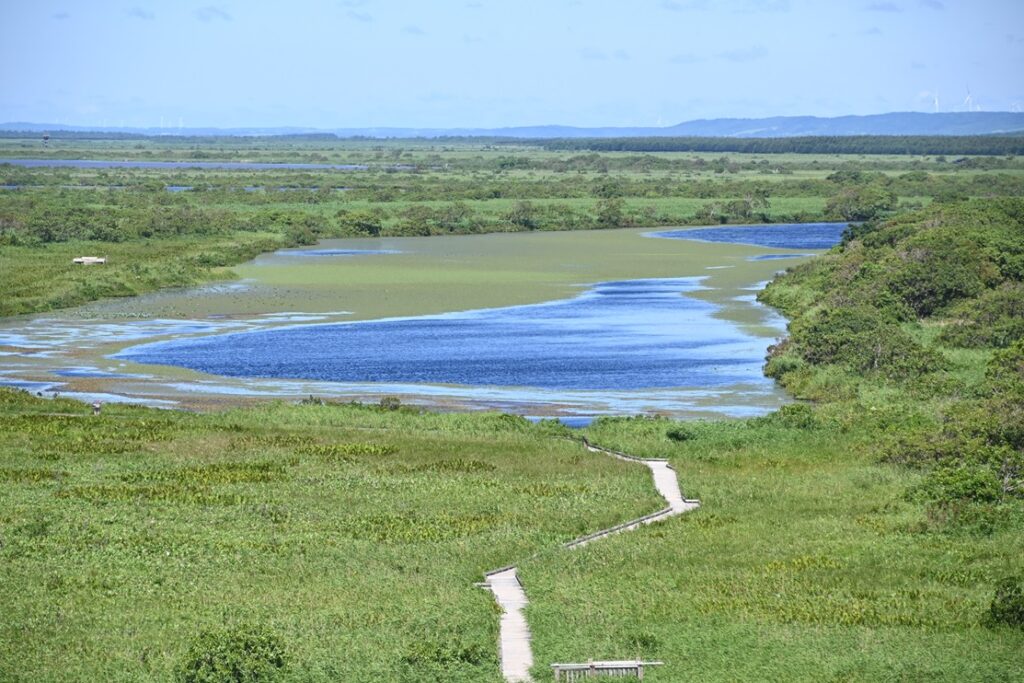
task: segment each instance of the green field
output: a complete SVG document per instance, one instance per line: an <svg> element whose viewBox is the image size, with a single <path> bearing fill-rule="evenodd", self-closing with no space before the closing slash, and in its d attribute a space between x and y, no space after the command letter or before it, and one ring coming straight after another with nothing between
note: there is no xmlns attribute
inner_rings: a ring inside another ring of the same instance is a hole
<svg viewBox="0 0 1024 683"><path fill-rule="evenodd" d="M489 594L473 586L487 570L535 553L554 551L558 543L661 506L644 469L591 453L519 418L496 415L422 415L343 406L267 407L208 416L108 407L100 418L89 417L82 403L32 400L3 389L0 394L2 580L0 598L5 618L0 629L0 677L4 680L167 680L197 631L226 624L262 623L287 643L290 680L428 680L497 681L495 609Z"/></svg>

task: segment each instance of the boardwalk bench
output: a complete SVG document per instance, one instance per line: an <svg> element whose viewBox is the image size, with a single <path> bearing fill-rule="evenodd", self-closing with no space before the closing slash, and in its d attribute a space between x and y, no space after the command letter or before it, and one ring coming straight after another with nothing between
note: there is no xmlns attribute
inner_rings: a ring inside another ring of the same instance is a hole
<svg viewBox="0 0 1024 683"><path fill-rule="evenodd" d="M591 661L587 663L559 663L551 665L554 673L555 681L563 681L571 682L599 676L608 677L620 677L633 676L643 681L645 667L662 665L663 663L659 661L646 662L637 660L625 660L623 661Z"/></svg>

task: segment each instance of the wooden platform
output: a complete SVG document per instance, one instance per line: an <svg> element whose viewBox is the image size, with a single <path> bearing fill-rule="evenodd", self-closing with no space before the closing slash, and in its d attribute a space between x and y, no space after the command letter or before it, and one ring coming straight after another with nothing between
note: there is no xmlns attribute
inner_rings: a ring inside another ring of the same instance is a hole
<svg viewBox="0 0 1024 683"><path fill-rule="evenodd" d="M597 677L635 677L639 680L643 680L645 668L664 664L659 661L646 662L638 660L622 660L620 661L593 661L586 663L564 663L551 665L555 681L565 681L570 682Z"/></svg>

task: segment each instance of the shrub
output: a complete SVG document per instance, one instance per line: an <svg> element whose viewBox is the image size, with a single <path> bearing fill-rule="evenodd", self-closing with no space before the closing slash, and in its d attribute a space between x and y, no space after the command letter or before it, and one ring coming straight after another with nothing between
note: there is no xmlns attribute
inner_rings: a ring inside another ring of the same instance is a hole
<svg viewBox="0 0 1024 683"><path fill-rule="evenodd" d="M947 363L937 354L924 348L888 317L869 307L860 306L845 308L827 308L793 323L793 337L798 342L802 358L810 363L819 365L834 364L843 365L859 372L878 371L891 378L915 377L946 367Z"/></svg>
<svg viewBox="0 0 1024 683"><path fill-rule="evenodd" d="M776 344L770 345L767 350L766 362L763 370L765 375L774 379L782 379L784 375L800 370L806 366L805 360L794 352L791 340L787 338L780 341Z"/></svg>
<svg viewBox="0 0 1024 683"><path fill-rule="evenodd" d="M1024 628L1024 585L1019 577L1010 576L1002 579L997 585L996 590L987 615L987 622L991 625L1002 624Z"/></svg>
<svg viewBox="0 0 1024 683"><path fill-rule="evenodd" d="M395 396L385 396L380 399L378 406L381 410L396 411L401 408L401 400Z"/></svg>
<svg viewBox="0 0 1024 683"><path fill-rule="evenodd" d="M994 471L988 468L964 464L966 465L938 467L930 472L923 483L915 491L933 501L953 501L958 500L982 503L997 502L1002 498L1003 492L999 480Z"/></svg>
<svg viewBox="0 0 1024 683"><path fill-rule="evenodd" d="M666 431L666 437L670 440L676 442L683 442L691 440L696 437L695 433L688 427L682 425L680 426L671 428Z"/></svg>
<svg viewBox="0 0 1024 683"><path fill-rule="evenodd" d="M962 235L953 229L934 229L919 233L901 241L883 264L887 273L884 278L889 290L921 316L929 316L953 303L976 297L998 282L998 268L991 260L988 252L970 235Z"/></svg>
<svg viewBox="0 0 1024 683"><path fill-rule="evenodd" d="M752 420L752 424L773 424L796 429L816 429L820 424L811 406L805 403L794 403L783 406L778 410L768 415Z"/></svg>
<svg viewBox="0 0 1024 683"><path fill-rule="evenodd" d="M976 299L967 301L953 310L952 314L959 320L945 329L940 338L942 342L957 346L971 348L997 347L1004 348L1024 338L1024 285L1016 282L997 289L988 291Z"/></svg>
<svg viewBox="0 0 1024 683"><path fill-rule="evenodd" d="M826 215L850 221L866 221L895 208L897 203L897 198L894 192L876 183L864 186L845 187L827 201L825 209Z"/></svg>
<svg viewBox="0 0 1024 683"><path fill-rule="evenodd" d="M178 679L184 683L256 683L272 680L286 665L285 650L281 639L266 627L257 625L239 625L232 628L225 628L202 632L192 643L178 672Z"/></svg>

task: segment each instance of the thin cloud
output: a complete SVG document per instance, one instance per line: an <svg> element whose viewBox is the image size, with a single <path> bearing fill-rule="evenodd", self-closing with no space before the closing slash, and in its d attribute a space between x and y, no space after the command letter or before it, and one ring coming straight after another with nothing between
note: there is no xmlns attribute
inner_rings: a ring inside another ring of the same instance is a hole
<svg viewBox="0 0 1024 683"><path fill-rule="evenodd" d="M927 68L927 65L923 63L915 61L912 61L910 65L912 69L917 70L923 70Z"/></svg>
<svg viewBox="0 0 1024 683"><path fill-rule="evenodd" d="M866 36L879 36L883 33L881 29L877 26L873 26L863 30L859 34Z"/></svg>
<svg viewBox="0 0 1024 683"><path fill-rule="evenodd" d="M194 13L195 17L201 21L205 22L222 21L228 22L232 21L232 16L222 9L218 7L210 5L197 9Z"/></svg>
<svg viewBox="0 0 1024 683"><path fill-rule="evenodd" d="M69 19L71 15L65 11L61 11L55 13L51 15L51 18L55 20L61 21Z"/></svg>
<svg viewBox="0 0 1024 683"><path fill-rule="evenodd" d="M403 32L410 35L421 36L426 35L425 31L420 27L416 25L407 25L402 28Z"/></svg>
<svg viewBox="0 0 1024 683"><path fill-rule="evenodd" d="M946 7L944 3L940 0L920 0L920 4L931 9L936 10L944 10Z"/></svg>
<svg viewBox="0 0 1024 683"><path fill-rule="evenodd" d="M368 13L354 10L349 10L345 13L349 18L365 23L370 23L374 21L373 16Z"/></svg>
<svg viewBox="0 0 1024 683"><path fill-rule="evenodd" d="M895 13L902 12L902 8L893 2L875 2L866 6L865 9L872 12Z"/></svg>
<svg viewBox="0 0 1024 683"><path fill-rule="evenodd" d="M692 53L683 53L674 55L669 59L670 63L683 65L696 64L705 60L701 57Z"/></svg>
<svg viewBox="0 0 1024 683"><path fill-rule="evenodd" d="M716 3L709 0L662 0L659 5L664 9L675 12L696 11L703 11L725 7L736 13L744 14L759 12L787 12L790 7L789 0L720 0Z"/></svg>
<svg viewBox="0 0 1024 683"><path fill-rule="evenodd" d="M599 49L591 47L585 47L580 50L579 53L582 58L589 61L606 61L608 57L607 53Z"/></svg>
<svg viewBox="0 0 1024 683"><path fill-rule="evenodd" d="M136 6L134 6L125 10L125 14L130 18L140 20L151 21L155 19L155 15L152 11Z"/></svg>
<svg viewBox="0 0 1024 683"><path fill-rule="evenodd" d="M724 60L738 63L755 61L763 58L768 55L768 51L766 47L762 46L754 46L749 48L732 50L719 53L717 56Z"/></svg>

